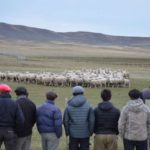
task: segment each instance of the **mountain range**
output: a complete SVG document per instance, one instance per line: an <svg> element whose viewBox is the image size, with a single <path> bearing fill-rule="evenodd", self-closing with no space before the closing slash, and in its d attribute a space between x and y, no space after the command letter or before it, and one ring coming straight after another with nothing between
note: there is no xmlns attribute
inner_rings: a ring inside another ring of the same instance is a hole
<svg viewBox="0 0 150 150"><path fill-rule="evenodd" d="M97 45L116 46L122 46L135 47L139 47L150 48L150 37L144 37L116 36L99 33L88 32L84 31L72 32L55 32L50 30L38 28L31 27L20 25L15 25L4 23L0 23L0 40L11 41L19 41L17 40L25 41L44 42L61 42L65 43L82 44Z"/></svg>

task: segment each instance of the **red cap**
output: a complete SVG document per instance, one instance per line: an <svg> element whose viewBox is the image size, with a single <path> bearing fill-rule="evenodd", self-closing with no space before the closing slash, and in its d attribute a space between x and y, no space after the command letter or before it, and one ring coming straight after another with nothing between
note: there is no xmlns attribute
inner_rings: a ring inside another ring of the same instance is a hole
<svg viewBox="0 0 150 150"><path fill-rule="evenodd" d="M12 90L8 85L4 84L0 84L0 92L11 92Z"/></svg>

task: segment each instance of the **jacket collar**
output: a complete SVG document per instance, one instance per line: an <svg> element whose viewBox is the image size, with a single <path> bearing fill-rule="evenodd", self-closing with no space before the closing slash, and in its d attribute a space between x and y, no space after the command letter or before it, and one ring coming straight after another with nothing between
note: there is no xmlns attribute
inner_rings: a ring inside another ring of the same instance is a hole
<svg viewBox="0 0 150 150"><path fill-rule="evenodd" d="M46 100L46 103L53 104L55 104L54 101L50 100Z"/></svg>
<svg viewBox="0 0 150 150"><path fill-rule="evenodd" d="M25 95L21 95L17 97L17 99L26 98L28 97Z"/></svg>
<svg viewBox="0 0 150 150"><path fill-rule="evenodd" d="M11 95L8 93L0 93L0 97L3 98L11 98Z"/></svg>

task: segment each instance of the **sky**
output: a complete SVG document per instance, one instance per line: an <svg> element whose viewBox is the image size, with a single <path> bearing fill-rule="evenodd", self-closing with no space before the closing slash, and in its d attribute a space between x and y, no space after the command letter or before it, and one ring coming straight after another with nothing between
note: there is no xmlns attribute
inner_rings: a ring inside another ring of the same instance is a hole
<svg viewBox="0 0 150 150"><path fill-rule="evenodd" d="M84 31L95 32L112 35L133 36L137 36L150 37L150 0L0 0L0 22L3 22L13 24L23 25L47 29L58 32Z"/></svg>

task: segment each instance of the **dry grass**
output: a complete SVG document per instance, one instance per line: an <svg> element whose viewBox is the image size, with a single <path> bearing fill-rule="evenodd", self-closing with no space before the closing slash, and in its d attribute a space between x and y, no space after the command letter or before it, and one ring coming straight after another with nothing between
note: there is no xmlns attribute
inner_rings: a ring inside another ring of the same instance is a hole
<svg viewBox="0 0 150 150"><path fill-rule="evenodd" d="M45 43L23 42L8 42L0 41L0 70L10 70L27 71L25 70L32 71L50 71L55 72L73 69L92 68L105 68L124 69L128 70L131 74L131 78L149 78L150 68L150 50L148 49L135 48L125 47L97 46L85 45L78 45L58 43Z"/></svg>

